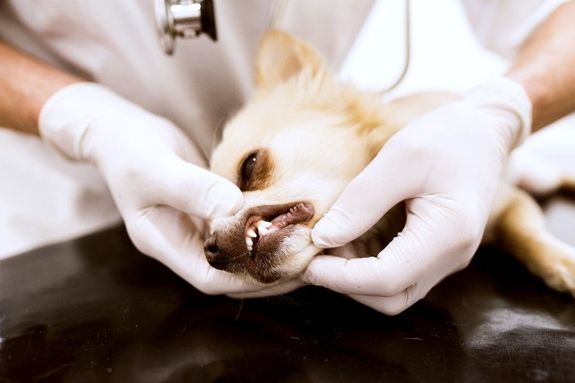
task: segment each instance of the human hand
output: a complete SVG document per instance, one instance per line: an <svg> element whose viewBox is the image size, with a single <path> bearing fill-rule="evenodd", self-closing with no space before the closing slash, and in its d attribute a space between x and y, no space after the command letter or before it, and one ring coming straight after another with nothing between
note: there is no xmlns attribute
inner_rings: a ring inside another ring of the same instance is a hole
<svg viewBox="0 0 575 383"><path fill-rule="evenodd" d="M187 136L170 122L148 112L113 93L100 85L88 83L76 83L60 90L47 101L43 107L39 121L41 137L71 159L90 161L97 166L109 188L133 242L140 251L157 259L201 291L211 294L220 294L261 291L261 286L248 285L234 275L218 270L210 266L204 256L202 235L204 220L234 213L243 203L242 194L234 184L206 170L203 159Z"/></svg>
<svg viewBox="0 0 575 383"><path fill-rule="evenodd" d="M380 220L383 215L399 202L405 201L407 218L403 231L376 256L354 259L346 259L330 256L318 256L312 260L304 275L304 281L350 295L354 299L386 314L395 314L401 312L426 295L431 288L448 275L465 267L478 247L486 224L502 170L510 150L524 139L530 128L531 103L520 85L506 78L500 78L472 90L461 100L442 107L423 116L407 126L390 139L370 164L348 186L333 206L315 226L312 232L312 239L319 248L332 248L342 246L359 237Z"/></svg>

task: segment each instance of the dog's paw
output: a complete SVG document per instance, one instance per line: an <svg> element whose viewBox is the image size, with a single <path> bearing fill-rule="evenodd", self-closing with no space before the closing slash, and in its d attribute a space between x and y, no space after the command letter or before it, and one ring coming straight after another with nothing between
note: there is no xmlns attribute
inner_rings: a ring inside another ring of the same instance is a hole
<svg viewBox="0 0 575 383"><path fill-rule="evenodd" d="M558 251L554 251L550 257L549 255L537 274L541 275L546 284L557 291L569 293L575 298L575 248L566 245Z"/></svg>

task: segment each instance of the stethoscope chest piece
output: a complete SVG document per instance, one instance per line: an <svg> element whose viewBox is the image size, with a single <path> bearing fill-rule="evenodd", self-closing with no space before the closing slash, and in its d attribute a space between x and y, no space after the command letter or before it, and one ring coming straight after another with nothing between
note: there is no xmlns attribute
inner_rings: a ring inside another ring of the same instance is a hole
<svg viewBox="0 0 575 383"><path fill-rule="evenodd" d="M217 40L217 34L214 11L213 0L155 0L155 15L160 44L165 53L172 55L175 48L175 43L177 38L194 38L199 36L203 33L207 34L213 41Z"/></svg>

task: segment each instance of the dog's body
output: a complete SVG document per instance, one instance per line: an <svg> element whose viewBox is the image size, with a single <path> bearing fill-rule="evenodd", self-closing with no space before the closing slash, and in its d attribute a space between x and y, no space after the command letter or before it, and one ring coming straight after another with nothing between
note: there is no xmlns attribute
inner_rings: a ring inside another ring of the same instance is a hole
<svg viewBox="0 0 575 383"><path fill-rule="evenodd" d="M412 120L438 106L453 100L454 96L442 94L420 94L383 104L377 95L358 91L334 79L315 52L308 46L281 32L273 31L265 37L258 54L256 76L258 88L255 96L225 128L222 141L213 154L210 169L237 184L244 191L245 207L233 217L219 219L212 222L210 236L206 242L206 256L212 265L263 284L289 279L300 273L320 250L312 244L310 230L335 201L345 187L375 156L391 136ZM532 272L541 277L553 288L575 294L575 250L557 240L545 230L542 212L530 196L509 183L502 182L484 239L498 243L526 264ZM390 211L375 228L362 239L372 255L378 252L372 245L375 231L379 250L403 228L405 213L401 204ZM574 180L565 180L565 184L575 185Z"/></svg>

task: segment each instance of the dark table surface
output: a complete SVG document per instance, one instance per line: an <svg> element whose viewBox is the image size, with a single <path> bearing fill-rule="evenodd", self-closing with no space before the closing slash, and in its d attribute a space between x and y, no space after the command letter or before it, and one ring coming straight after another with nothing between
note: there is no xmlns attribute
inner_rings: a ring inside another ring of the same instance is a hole
<svg viewBox="0 0 575 383"><path fill-rule="evenodd" d="M481 249L469 268L450 277L437 286L428 297L399 316L387 317L334 293L316 287L307 287L288 295L256 300L239 301L224 297L202 295L157 262L140 254L134 249L122 228L116 228L0 261L0 382L64 381L69 382L448 382L503 382L518 381L575 382L575 301L571 296L550 290L507 255L492 248ZM553 231L575 246L575 210L572 204L559 200L547 209Z"/></svg>

